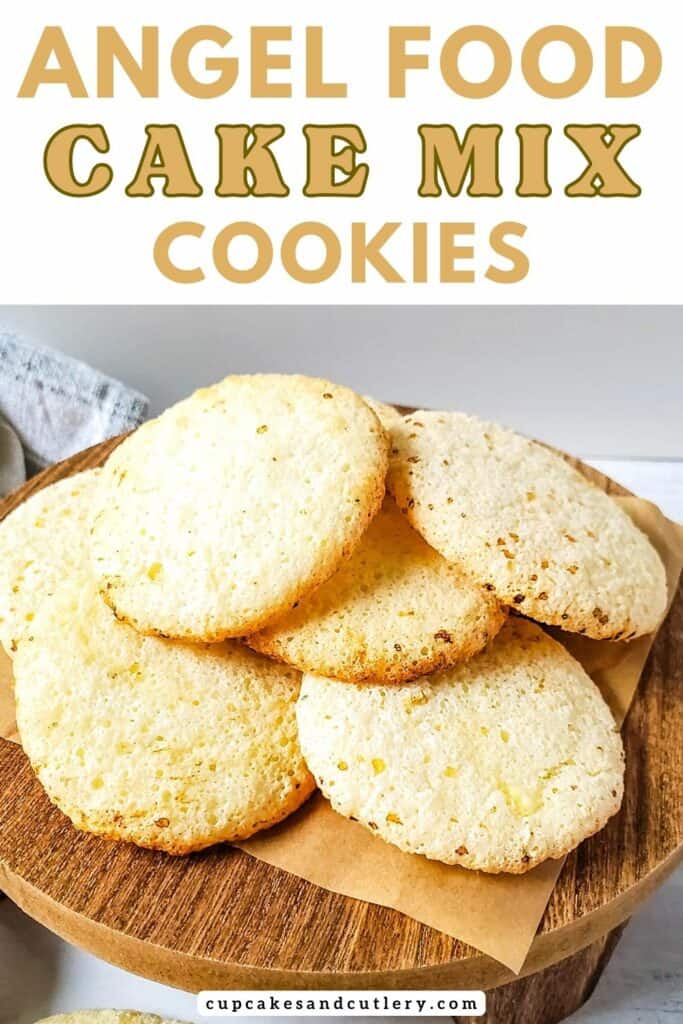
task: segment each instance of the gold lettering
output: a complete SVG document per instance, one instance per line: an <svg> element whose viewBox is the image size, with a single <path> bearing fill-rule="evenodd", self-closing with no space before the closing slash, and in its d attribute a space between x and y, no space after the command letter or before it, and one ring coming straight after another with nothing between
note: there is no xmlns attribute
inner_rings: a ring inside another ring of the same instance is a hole
<svg viewBox="0 0 683 1024"><path fill-rule="evenodd" d="M88 141L98 153L107 153L109 149L109 141L104 127L100 124L92 125L72 125L66 126L55 132L46 145L44 156L44 167L47 178L55 189L68 196L81 197L96 195L104 191L113 180L113 172L107 163L96 163L85 181L78 181L75 176L73 164L75 147L79 141Z"/></svg>
<svg viewBox="0 0 683 1024"><path fill-rule="evenodd" d="M430 37L430 28L425 26L391 26L389 30L389 97L394 98L404 98L406 94L406 71L413 69L428 69L428 57L424 54L406 54L406 43L410 41L428 41Z"/></svg>
<svg viewBox="0 0 683 1024"><path fill-rule="evenodd" d="M205 276L201 268L181 269L170 258L170 247L175 240L187 236L201 238L204 232L204 226L195 222L178 222L170 225L162 231L156 240L153 251L154 263L164 276L175 283L184 284L193 284L203 281Z"/></svg>
<svg viewBox="0 0 683 1024"><path fill-rule="evenodd" d="M158 51L158 28L147 26L142 28L142 50L139 64L116 30L113 26L104 26L97 29L97 96L103 98L110 98L114 96L114 63L118 63L141 97L157 97L159 76Z"/></svg>
<svg viewBox="0 0 683 1024"><path fill-rule="evenodd" d="M662 67L662 56L660 48L651 35L641 29L628 26L606 27L605 74L607 97L630 98L641 95L653 87L660 75ZM642 52L643 66L639 75L633 81L625 82L623 75L623 45L626 41L634 45Z"/></svg>
<svg viewBox="0 0 683 1024"><path fill-rule="evenodd" d="M446 41L441 52L441 70L444 80L451 90L462 97L476 99L489 97L499 91L506 83L510 75L512 64L511 51L505 39L496 31L486 26L476 25L465 27L453 33ZM481 42L488 46L493 56L494 66L490 75L485 81L473 83L464 79L459 70L459 59L462 48L468 43L474 41Z"/></svg>
<svg viewBox="0 0 683 1024"><path fill-rule="evenodd" d="M405 283L404 279L386 258L381 251L386 242L392 237L401 225L400 222L386 222L372 238L367 239L367 224L360 222L352 223L352 283L365 283L367 278L367 263L386 281L390 283Z"/></svg>
<svg viewBox="0 0 683 1024"><path fill-rule="evenodd" d="M346 83L333 83L325 82L323 68L323 28L318 26L308 26L306 30L306 96L317 98L346 98L348 90Z"/></svg>
<svg viewBox="0 0 683 1024"><path fill-rule="evenodd" d="M335 196L361 196L365 188L370 168L364 163L356 164L356 155L366 151L366 142L360 127L349 124L331 125L305 125L303 130L307 143L307 179L302 193L308 197ZM347 144L338 150L335 144L340 141ZM338 180L340 174L345 176Z"/></svg>
<svg viewBox="0 0 683 1024"><path fill-rule="evenodd" d="M212 42L225 49L232 37L230 33L216 26L200 25L187 30L179 36L171 52L171 67L174 78L179 87L190 96L201 99L208 99L221 96L228 92L236 82L238 73L238 62L236 58L226 57L206 57L204 64L206 70L218 72L216 78L208 82L199 81L190 70L190 59L194 47L201 42Z"/></svg>
<svg viewBox="0 0 683 1024"><path fill-rule="evenodd" d="M216 237L213 248L214 265L223 278L234 283L246 284L255 282L264 276L272 266L273 248L269 235L259 226L250 222L236 222L223 228ZM236 268L230 260L229 253L230 245L234 239L241 236L250 237L256 245L257 251L255 261L251 267L243 269Z"/></svg>
<svg viewBox="0 0 683 1024"><path fill-rule="evenodd" d="M202 195L202 189L195 176L180 131L176 125L148 125L145 129L147 140L134 178L124 191L131 197L149 197L154 195L153 179L158 178L164 179L163 195L171 197L194 197Z"/></svg>
<svg viewBox="0 0 683 1024"><path fill-rule="evenodd" d="M219 178L216 196L260 196L283 197L289 195L289 189L283 179L276 159L270 148L271 144L284 135L286 129L281 125L253 125L218 125L215 130L220 141Z"/></svg>
<svg viewBox="0 0 683 1024"><path fill-rule="evenodd" d="M251 31L251 96L256 98L267 97L277 98L290 97L292 93L290 83L275 83L270 81L269 72L274 69L291 69L291 59L289 54L274 54L269 51L268 43L272 41L291 41L292 31L290 27L284 26L272 26L270 27L253 27Z"/></svg>
<svg viewBox="0 0 683 1024"><path fill-rule="evenodd" d="M591 76L593 65L593 59L590 46L586 39L577 31L568 26L554 25L539 30L530 37L522 50L522 68L525 79L531 88L541 96L556 99L566 98L574 95L584 88ZM553 82L544 77L540 69L540 55L547 44L558 41L567 44L573 51L575 65L572 74L565 82Z"/></svg>
<svg viewBox="0 0 683 1024"><path fill-rule="evenodd" d="M337 236L329 226L318 222L302 222L288 231L283 240L281 247L281 258L285 270L296 281L307 284L313 284L320 283L330 278L338 269L341 259L341 245ZM299 262L297 254L297 248L302 239L309 236L318 237L322 242L325 249L325 258L319 267L311 269L304 268Z"/></svg>
<svg viewBox="0 0 683 1024"><path fill-rule="evenodd" d="M43 31L18 93L18 98L31 98L35 96L40 85L47 84L65 84L73 98L86 98L88 94L72 53L62 29L57 26L48 26ZM54 68L48 68L48 64L52 58L56 59L58 66Z"/></svg>
<svg viewBox="0 0 683 1024"><path fill-rule="evenodd" d="M618 156L628 142L640 135L640 128L636 125L569 125L564 128L565 135L573 141L587 160L587 167L581 175L566 187L565 194L571 197L592 197L598 195L605 197L638 197L642 192L635 180L631 179L619 162Z"/></svg>
<svg viewBox="0 0 683 1024"><path fill-rule="evenodd" d="M463 260L472 260L474 256L474 248L470 246L464 246L456 244L455 239L461 235L474 235L474 223L441 223L440 228L440 283L472 283L475 279L474 271L470 269L456 269L456 261Z"/></svg>
<svg viewBox="0 0 683 1024"><path fill-rule="evenodd" d="M498 143L503 129L498 125L473 125L468 128L461 143L455 128L450 125L419 125L418 132L422 141L422 179L417 193L423 197L436 197L442 194L439 178L443 179L446 190L450 196L460 195L467 175L471 179L466 193L471 196L501 196L502 190L498 176Z"/></svg>
<svg viewBox="0 0 683 1024"><path fill-rule="evenodd" d="M516 133L519 139L520 159L519 183L516 189L516 194L521 197L545 197L551 195L552 190L548 180L548 143L552 130L549 125L537 125L521 124L516 127Z"/></svg>
<svg viewBox="0 0 683 1024"><path fill-rule="evenodd" d="M485 272L486 278L496 283L505 284L517 283L527 276L529 269L529 260L525 253L515 246L508 244L507 235L523 238L527 230L525 225L517 222L502 222L494 227L490 233L490 243L492 248L497 254L510 261L511 265L508 269L501 269L491 264Z"/></svg>

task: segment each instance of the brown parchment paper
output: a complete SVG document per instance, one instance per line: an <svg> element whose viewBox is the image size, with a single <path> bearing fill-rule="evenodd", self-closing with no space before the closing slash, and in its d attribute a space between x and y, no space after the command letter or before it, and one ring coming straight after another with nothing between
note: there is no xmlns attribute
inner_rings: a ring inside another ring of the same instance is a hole
<svg viewBox="0 0 683 1024"><path fill-rule="evenodd" d="M282 824L238 845L247 853L331 891L389 907L474 946L518 973L521 969L564 861L548 861L523 876L487 875L437 863L416 855L405 854L354 823L341 818L318 793L295 815ZM555 630L555 634L582 663L601 690L620 725L626 715L654 638L646 636L628 644L589 640ZM683 527L668 521L655 506L639 498L616 498L641 529L645 531L661 555L667 571L669 602L673 599L683 564ZM11 662L0 652L0 736L17 741L11 678Z"/></svg>

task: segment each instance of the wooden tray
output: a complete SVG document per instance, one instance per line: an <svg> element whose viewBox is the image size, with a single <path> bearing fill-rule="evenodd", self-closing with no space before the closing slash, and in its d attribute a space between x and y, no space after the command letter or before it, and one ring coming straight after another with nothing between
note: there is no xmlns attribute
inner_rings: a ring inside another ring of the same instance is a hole
<svg viewBox="0 0 683 1024"><path fill-rule="evenodd" d="M623 731L627 755L625 799L620 813L569 856L545 913L519 981L499 963L460 942L389 909L330 893L226 846L181 860L78 833L47 800L19 746L0 740L0 887L24 910L63 938L126 970L187 990L206 988L387 988L482 988L490 990L488 1021L549 1024L572 1011L587 997L617 941L620 927L640 902L660 884L683 857L683 591L680 587L669 615L656 640ZM0 505L0 519L40 487L75 472L100 464L119 442L115 440L95 447L43 472ZM621 487L582 465L581 470L611 493L625 493Z"/></svg>

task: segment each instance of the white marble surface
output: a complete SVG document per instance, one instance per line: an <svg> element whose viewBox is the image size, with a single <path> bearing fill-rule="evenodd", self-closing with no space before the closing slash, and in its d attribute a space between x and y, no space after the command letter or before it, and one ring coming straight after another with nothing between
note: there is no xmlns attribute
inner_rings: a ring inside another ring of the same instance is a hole
<svg viewBox="0 0 683 1024"><path fill-rule="evenodd" d="M32 1024L41 1017L59 1011L110 1006L151 1010L194 1022L201 1020L194 1011L195 999L191 995L139 979L72 948L23 915L7 900L0 902L0 1024ZM683 869L679 870L632 919L591 1000L571 1019L573 1024L675 1024L683 1021ZM683 521L683 462L593 459L595 465L636 492L656 502L669 517Z"/></svg>

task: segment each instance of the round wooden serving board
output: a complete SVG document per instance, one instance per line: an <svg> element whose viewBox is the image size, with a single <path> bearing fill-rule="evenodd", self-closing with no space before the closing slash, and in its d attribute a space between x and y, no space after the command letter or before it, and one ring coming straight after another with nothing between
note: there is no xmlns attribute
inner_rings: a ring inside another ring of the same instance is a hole
<svg viewBox="0 0 683 1024"><path fill-rule="evenodd" d="M585 1000L618 938L619 928L643 899L661 883L683 856L683 746L683 591L680 587L669 615L656 640L622 733L627 753L625 799L620 813L569 856L546 910L519 981L505 967L468 946L392 910L331 893L227 846L179 859L78 833L45 796L19 746L0 739L0 887L26 912L65 939L127 970L188 990L207 988L318 989L481 988L489 990L489 1021L550 1024ZM114 439L43 472L0 505L0 519L39 487L102 462L117 444ZM579 468L611 493L626 493L617 485L584 466Z"/></svg>

